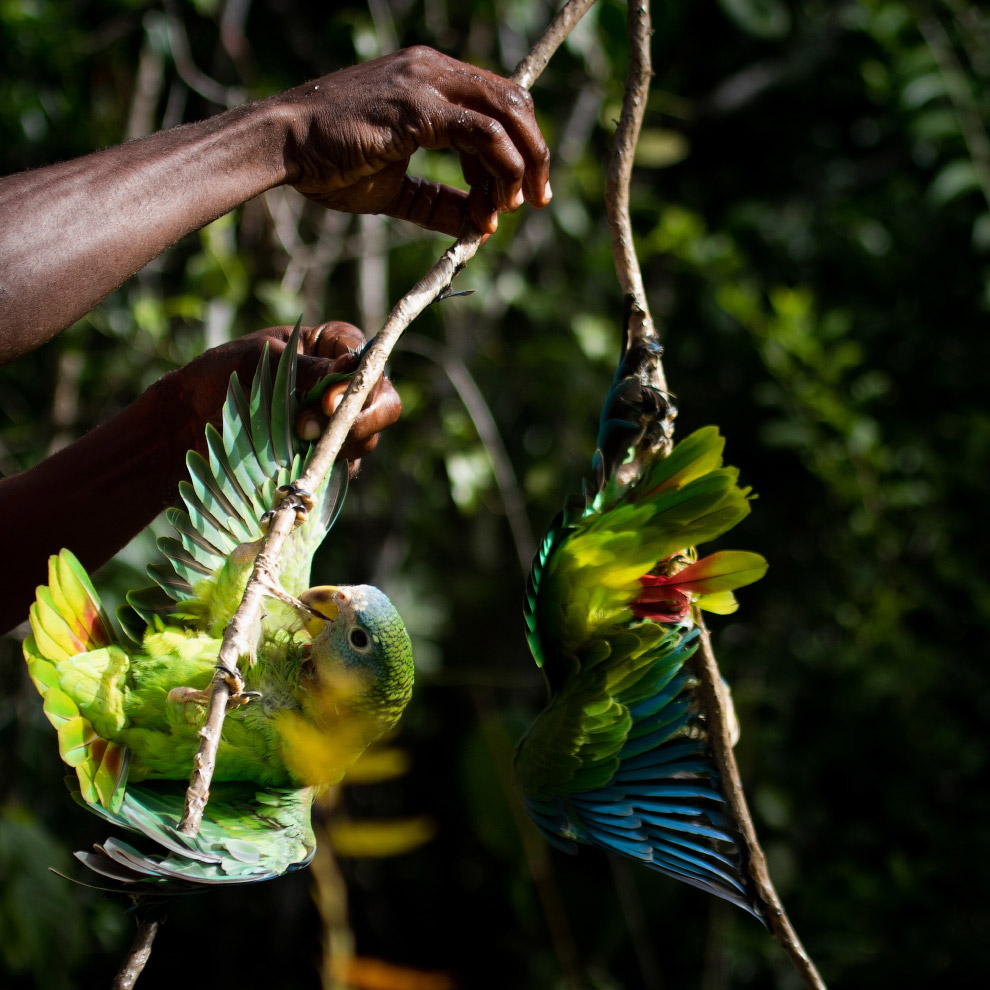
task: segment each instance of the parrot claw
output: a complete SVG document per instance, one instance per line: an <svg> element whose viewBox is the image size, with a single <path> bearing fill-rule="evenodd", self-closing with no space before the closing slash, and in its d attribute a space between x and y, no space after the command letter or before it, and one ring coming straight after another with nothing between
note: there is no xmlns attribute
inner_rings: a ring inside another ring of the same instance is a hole
<svg viewBox="0 0 990 990"><path fill-rule="evenodd" d="M244 690L245 685L242 677L236 669L232 669L222 664L217 664L216 669L221 673L230 693L226 703L226 711L230 711L251 701L262 697L261 692Z"/></svg>
<svg viewBox="0 0 990 990"><path fill-rule="evenodd" d="M279 507L288 499L296 514L296 528L305 523L309 513L315 506L315 501L311 493L293 484L288 484L279 487L274 494L274 503L273 510Z"/></svg>
<svg viewBox="0 0 990 990"><path fill-rule="evenodd" d="M232 694L228 699L226 703L226 711L229 712L236 708L249 703L262 697L262 693L257 691L242 692L236 694Z"/></svg>
<svg viewBox="0 0 990 990"><path fill-rule="evenodd" d="M185 686L172 688L167 695L167 701L177 704L187 704L191 703L205 706L209 703L210 697L210 691L197 689Z"/></svg>
<svg viewBox="0 0 990 990"><path fill-rule="evenodd" d="M209 704L211 697L211 690L202 690L189 687L177 687L168 691L167 701L177 704L195 704L205 707ZM261 692L253 691L242 691L232 692L226 703L227 712L262 697Z"/></svg>

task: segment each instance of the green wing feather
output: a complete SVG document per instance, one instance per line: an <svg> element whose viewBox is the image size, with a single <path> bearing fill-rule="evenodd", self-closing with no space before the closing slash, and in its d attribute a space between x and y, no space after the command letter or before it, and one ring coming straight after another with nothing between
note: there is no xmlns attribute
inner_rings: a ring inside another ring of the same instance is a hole
<svg viewBox="0 0 990 990"><path fill-rule="evenodd" d="M121 683L130 661L126 653L116 643L111 623L84 569L69 551L64 550L49 560L49 584L38 589L37 599L30 609L31 634L24 640L23 649L30 677L43 699L45 715L57 731L60 753L65 763L76 771L80 792L87 803L113 809L121 805L128 771L128 755L126 747L105 737L122 723Z"/></svg>
<svg viewBox="0 0 990 990"><path fill-rule="evenodd" d="M307 464L312 448L296 439L293 427L299 410L296 395L298 325L280 357L273 383L265 351L248 396L234 374L222 413L222 433L209 425L206 431L207 457L191 450L187 457L189 479L178 486L185 508L166 510L177 536L159 538L158 545L167 563L151 565L149 573L162 593L134 592L126 600L147 626L155 615L177 619L190 628L221 636L243 594L263 532L262 516L274 503L276 489L299 479ZM298 595L308 588L311 559L339 512L346 490L346 467L342 465L329 474L314 496L318 509L290 535L282 555L281 585L291 594ZM139 624L123 619L128 628Z"/></svg>

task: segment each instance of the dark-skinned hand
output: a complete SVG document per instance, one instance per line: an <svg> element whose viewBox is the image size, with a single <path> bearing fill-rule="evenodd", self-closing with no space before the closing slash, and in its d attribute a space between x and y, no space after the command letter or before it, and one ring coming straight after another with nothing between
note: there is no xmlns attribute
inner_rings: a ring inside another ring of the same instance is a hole
<svg viewBox="0 0 990 990"><path fill-rule="evenodd" d="M278 326L256 331L209 350L186 366L171 373L158 384L175 404L186 408L188 420L187 445L192 448L203 450L205 423L218 425L230 375L236 372L244 387L249 388L265 346L269 347L273 370L293 329L289 326ZM334 321L301 329L297 375L299 391L302 395L328 374L353 372L358 362L358 353L365 344L364 334L352 324ZM399 397L389 380L383 376L373 388L350 432L341 453L349 461L355 462L376 447L379 433L398 419L401 409ZM296 430L301 439L312 441L318 438L347 387L347 381L328 387L319 405L302 411L297 419Z"/></svg>
<svg viewBox="0 0 990 990"><path fill-rule="evenodd" d="M385 214L455 236L461 233L467 216L483 234L495 232L498 213L513 211L527 201L539 209L550 203L549 153L535 118L530 92L489 71L461 62L421 45L337 72L286 92L271 102L295 112L296 147L287 146L288 181L305 196L326 207L344 212ZM417 149L455 148L471 193L445 185L422 180L406 174L410 158Z"/></svg>
<svg viewBox="0 0 990 990"><path fill-rule="evenodd" d="M336 72L273 97L73 160L0 177L0 364L33 349L79 319L109 293L178 240L268 189L288 184L324 207L356 213L382 213L457 237L472 225L485 236L496 230L499 213L517 209L525 200L540 209L550 201L548 154L528 92L505 79L424 47L416 47ZM456 150L470 191L414 178L407 173L410 156L419 148Z"/></svg>

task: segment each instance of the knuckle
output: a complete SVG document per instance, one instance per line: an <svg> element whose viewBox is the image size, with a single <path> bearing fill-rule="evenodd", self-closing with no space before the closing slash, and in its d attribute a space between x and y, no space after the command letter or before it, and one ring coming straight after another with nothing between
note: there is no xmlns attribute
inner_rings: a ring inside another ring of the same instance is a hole
<svg viewBox="0 0 990 990"><path fill-rule="evenodd" d="M417 44L401 50L399 54L410 60L424 60L434 58L439 54L435 49L423 44Z"/></svg>
<svg viewBox="0 0 990 990"><path fill-rule="evenodd" d="M533 113L535 109L534 101L532 95L529 90L514 84L512 91L511 101L514 106L519 106L528 113Z"/></svg>

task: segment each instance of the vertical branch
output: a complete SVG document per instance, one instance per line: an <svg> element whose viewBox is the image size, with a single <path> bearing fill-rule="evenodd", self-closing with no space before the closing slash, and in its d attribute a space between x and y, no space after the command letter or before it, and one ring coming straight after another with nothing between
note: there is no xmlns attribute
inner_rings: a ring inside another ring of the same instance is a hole
<svg viewBox="0 0 990 990"><path fill-rule="evenodd" d="M644 114L651 75L649 46L652 33L648 0L631 0L629 7L629 75L608 178L606 197L617 274L630 310L626 329L628 346L646 343L657 344L657 334L650 314L634 245L629 210L629 187L636 143ZM709 635L699 614L695 614L702 646L691 662L699 681L698 694L700 707L706 721L723 792L735 824L745 843L750 876L762 905L767 924L809 990L824 990L825 984L800 941L773 886L745 799L732 747L730 719L720 690L721 678ZM657 349L650 384L666 393L666 381ZM671 436L673 413L668 415L666 436Z"/></svg>
<svg viewBox="0 0 990 990"><path fill-rule="evenodd" d="M635 248L629 209L630 185L636 147L646 108L652 73L650 50L651 29L648 0L631 0L629 7L629 72L620 119L616 131L613 151L606 182L606 204L617 274L620 285L632 308L632 314L629 318L630 345L648 340L655 343L659 342L647 301L641 270ZM658 360L655 385L665 392L666 384L662 368Z"/></svg>
<svg viewBox="0 0 990 990"><path fill-rule="evenodd" d="M770 878L765 855L759 842L745 798L740 775L732 747L729 722L719 690L721 677L708 632L698 612L695 619L699 628L701 648L691 660L700 681L698 690L721 780L722 789L735 824L744 839L748 856L748 870L762 904L766 923L809 990L826 990L826 986L791 923Z"/></svg>
<svg viewBox="0 0 990 990"><path fill-rule="evenodd" d="M160 905L137 903L134 909L137 926L137 931L123 963L112 984L112 990L132 990L150 958L154 940L163 918L160 912Z"/></svg>
<svg viewBox="0 0 990 990"><path fill-rule="evenodd" d="M179 830L186 834L197 834L208 799L230 688L227 681L231 673L237 674L239 659L251 653L259 625L264 587L277 583L280 552L295 522L293 499L286 499L276 510L243 597L223 636L206 721L200 733L201 743L196 753ZM455 276L477 252L483 235L473 231L456 241L413 288L396 304L385 324L366 351L340 403L315 449L307 470L296 482L302 488L313 492L332 467L349 432L371 390L384 371L385 364L400 335L424 309L447 290ZM595 0L569 0L510 78L518 84L529 89L556 50Z"/></svg>

